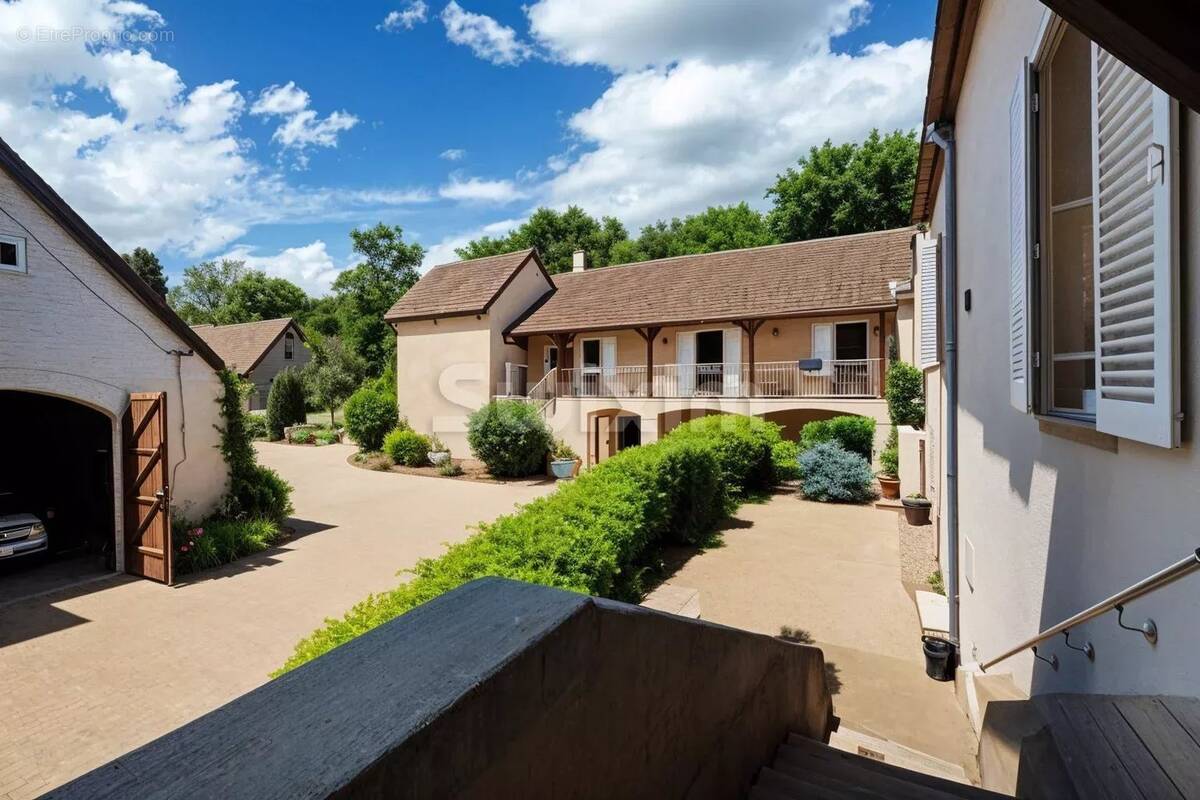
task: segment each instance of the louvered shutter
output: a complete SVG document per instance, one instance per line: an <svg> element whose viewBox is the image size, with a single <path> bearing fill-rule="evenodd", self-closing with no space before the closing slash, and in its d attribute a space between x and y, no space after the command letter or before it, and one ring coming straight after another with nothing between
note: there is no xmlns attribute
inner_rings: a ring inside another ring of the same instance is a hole
<svg viewBox="0 0 1200 800"><path fill-rule="evenodd" d="M919 245L918 256L919 300L920 314L919 351L919 364L923 368L937 364L939 360L938 339L938 240L928 238Z"/></svg>
<svg viewBox="0 0 1200 800"><path fill-rule="evenodd" d="M1179 444L1179 411L1178 222L1176 202L1177 164L1176 108L1173 99L1094 43L1092 47L1092 109L1094 278L1097 355L1097 427L1101 432L1169 448Z"/></svg>
<svg viewBox="0 0 1200 800"><path fill-rule="evenodd" d="M1010 105L1010 345L1009 353L1010 397L1012 405L1023 413L1030 411L1032 399L1032 381L1029 346L1030 336L1029 286L1031 245L1028 224L1030 203L1029 154L1030 131L1029 68L1026 60L1017 81Z"/></svg>
<svg viewBox="0 0 1200 800"><path fill-rule="evenodd" d="M741 346L742 330L738 327L732 327L724 329L723 357L723 395L731 397L738 396L740 389L741 363Z"/></svg>

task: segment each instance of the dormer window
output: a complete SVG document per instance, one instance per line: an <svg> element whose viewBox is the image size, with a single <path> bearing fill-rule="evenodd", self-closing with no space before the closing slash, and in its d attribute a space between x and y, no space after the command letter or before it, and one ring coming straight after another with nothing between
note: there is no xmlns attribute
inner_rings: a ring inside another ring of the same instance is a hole
<svg viewBox="0 0 1200 800"><path fill-rule="evenodd" d="M284 356L285 360L289 360L293 359L294 353L294 335L290 332L286 332L284 338Z"/></svg>
<svg viewBox="0 0 1200 800"><path fill-rule="evenodd" d="M23 273L27 271L26 260L26 248L25 239L6 235L0 233L0 270Z"/></svg>

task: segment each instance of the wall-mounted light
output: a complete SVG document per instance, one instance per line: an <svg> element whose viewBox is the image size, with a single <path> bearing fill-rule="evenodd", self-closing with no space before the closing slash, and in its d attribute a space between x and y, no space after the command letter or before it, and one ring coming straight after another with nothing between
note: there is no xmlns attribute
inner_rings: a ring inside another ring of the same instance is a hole
<svg viewBox="0 0 1200 800"><path fill-rule="evenodd" d="M878 336L880 329L878 325L875 325L873 329L873 335L874 335Z"/></svg>
<svg viewBox="0 0 1200 800"><path fill-rule="evenodd" d="M780 333L779 328L777 327L773 327L772 330L771 335L774 337L778 337Z"/></svg>
<svg viewBox="0 0 1200 800"><path fill-rule="evenodd" d="M662 343L664 345L668 344L668 337L663 336Z"/></svg>

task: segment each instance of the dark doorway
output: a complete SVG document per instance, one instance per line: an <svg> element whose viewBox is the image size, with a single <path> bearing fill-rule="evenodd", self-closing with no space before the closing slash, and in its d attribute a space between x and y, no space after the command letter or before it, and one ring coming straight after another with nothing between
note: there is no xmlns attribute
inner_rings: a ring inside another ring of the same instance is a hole
<svg viewBox="0 0 1200 800"><path fill-rule="evenodd" d="M629 447L639 446L641 442L640 417L618 417L618 432L617 447L618 451L622 450Z"/></svg>
<svg viewBox="0 0 1200 800"><path fill-rule="evenodd" d="M835 359L840 360L864 360L868 358L868 326L866 322L859 323L843 323L835 325Z"/></svg>
<svg viewBox="0 0 1200 800"><path fill-rule="evenodd" d="M696 364L721 364L723 360L723 351L724 335L722 331L704 331L696 333Z"/></svg>

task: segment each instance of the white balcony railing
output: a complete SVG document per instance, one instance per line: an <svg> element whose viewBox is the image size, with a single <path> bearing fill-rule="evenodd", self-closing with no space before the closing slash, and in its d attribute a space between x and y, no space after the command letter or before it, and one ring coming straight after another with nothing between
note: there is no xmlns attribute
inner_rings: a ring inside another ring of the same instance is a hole
<svg viewBox="0 0 1200 800"><path fill-rule="evenodd" d="M536 386L540 399L572 397L581 398L631 398L652 396L665 398L728 397L872 398L881 396L880 359L827 360L819 370L801 370L798 361L758 362L752 369L749 363L677 364L655 365L649 382L645 366L597 367L556 369Z"/></svg>

